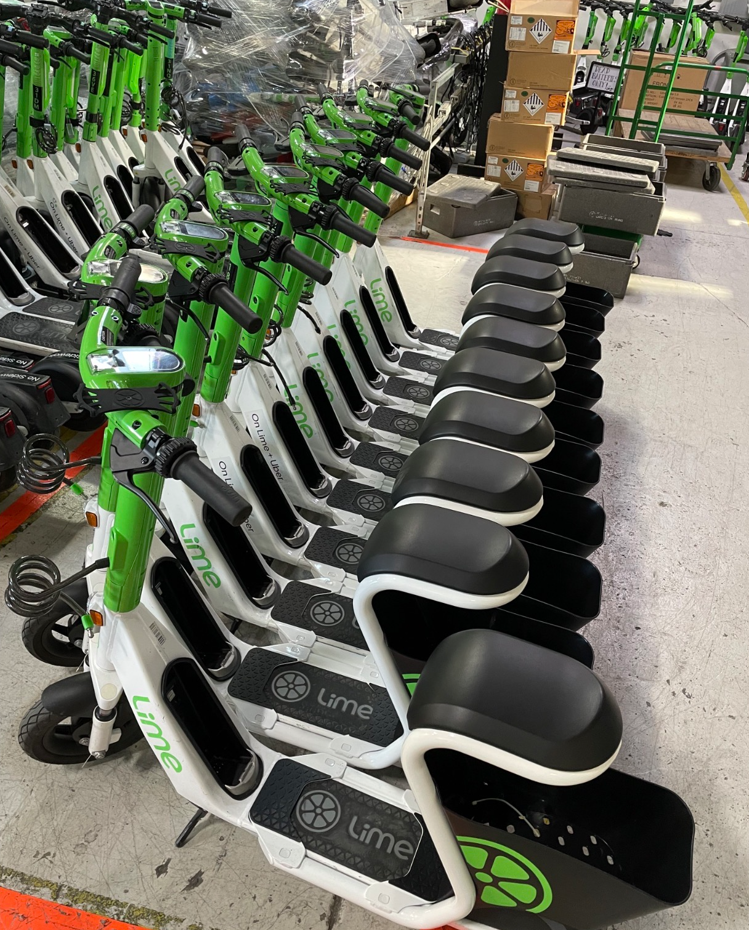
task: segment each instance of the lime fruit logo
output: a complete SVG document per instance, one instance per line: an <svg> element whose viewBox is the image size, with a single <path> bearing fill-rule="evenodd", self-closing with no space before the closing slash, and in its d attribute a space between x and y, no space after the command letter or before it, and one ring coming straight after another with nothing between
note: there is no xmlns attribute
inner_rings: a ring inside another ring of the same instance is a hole
<svg viewBox="0 0 749 930"><path fill-rule="evenodd" d="M514 850L487 840L471 837L458 837L462 852L476 882L483 886L479 900L490 906L513 908L531 913L538 914L548 909L552 902L552 891L547 879L533 863Z"/></svg>
<svg viewBox="0 0 749 930"><path fill-rule="evenodd" d="M420 673L406 673L402 676L410 695L412 696L416 688L416 686L420 677Z"/></svg>

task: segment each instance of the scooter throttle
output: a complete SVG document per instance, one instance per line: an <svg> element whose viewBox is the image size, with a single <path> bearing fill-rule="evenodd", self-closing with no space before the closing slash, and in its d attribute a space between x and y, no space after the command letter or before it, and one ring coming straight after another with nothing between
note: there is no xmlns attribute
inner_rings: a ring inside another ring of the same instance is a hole
<svg viewBox="0 0 749 930"><path fill-rule="evenodd" d="M354 223L344 212L340 211L334 214L330 222L330 228L335 230L367 247L372 247L376 241L376 234Z"/></svg>
<svg viewBox="0 0 749 930"><path fill-rule="evenodd" d="M280 255L280 261L289 265L303 273L316 282L322 285L328 284L332 277L332 271L309 256L294 247L290 242L283 250Z"/></svg>
<svg viewBox="0 0 749 930"><path fill-rule="evenodd" d="M349 193L349 199L360 204L381 218L387 217L390 211L389 206L385 203L369 189L360 184L356 184Z"/></svg>
<svg viewBox="0 0 749 930"><path fill-rule="evenodd" d="M229 314L242 329L251 334L257 333L263 326L263 319L246 306L241 299L236 296L226 282L221 282L210 289L209 300Z"/></svg>
<svg viewBox="0 0 749 930"><path fill-rule="evenodd" d="M430 143L426 138L404 126L399 129L399 136L423 151L428 151L430 147Z"/></svg>
<svg viewBox="0 0 749 930"><path fill-rule="evenodd" d="M201 461L195 449L188 448L177 457L171 465L169 477L183 482L224 519L232 526L239 526L247 519L252 511L251 505Z"/></svg>

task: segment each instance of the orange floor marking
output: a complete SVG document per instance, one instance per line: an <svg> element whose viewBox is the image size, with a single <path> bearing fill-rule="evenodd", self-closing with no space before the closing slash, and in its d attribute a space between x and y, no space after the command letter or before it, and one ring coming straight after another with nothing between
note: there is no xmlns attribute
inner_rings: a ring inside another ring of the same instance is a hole
<svg viewBox="0 0 749 930"><path fill-rule="evenodd" d="M0 929L5 930L143 930L134 925L111 919L6 889L0 887Z"/></svg>
<svg viewBox="0 0 749 930"><path fill-rule="evenodd" d="M438 247L482 254L487 254L489 250L475 247L425 240L419 238L406 236L394 237L404 241L413 242Z"/></svg>

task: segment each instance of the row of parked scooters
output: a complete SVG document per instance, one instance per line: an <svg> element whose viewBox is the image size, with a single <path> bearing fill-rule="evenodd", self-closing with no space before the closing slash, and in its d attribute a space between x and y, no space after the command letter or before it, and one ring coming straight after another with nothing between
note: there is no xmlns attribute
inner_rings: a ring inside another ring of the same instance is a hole
<svg viewBox="0 0 749 930"><path fill-rule="evenodd" d="M98 496L85 505L92 537L82 570L64 581L53 562L37 554L21 558L11 567L5 602L25 619L22 638L31 655L54 666L84 669L49 686L21 722L19 744L35 761L62 765L107 759L145 738L177 792L198 810L176 842L181 846L206 813L253 833L271 864L404 927L593 930L679 904L690 895L693 822L686 805L670 791L613 769L623 733L616 700L593 670L593 651L579 630L599 612L601 579L588 557L603 541L604 513L586 494L598 482L603 424L593 408L603 389L596 366L610 296L564 279L584 241L571 223L521 221L496 243L475 276L459 334L416 327L377 236L393 190L410 191L404 172L419 167L421 96L412 87L363 88L346 101L321 88L318 98L298 98L288 137L295 164L264 161L246 128L238 127L239 160L233 166L218 147L159 206L141 203L98 236L81 260L77 291L82 300L77 398L80 414L105 420ZM43 494L60 488L69 465L68 449L54 432L29 437L18 470L23 485Z"/></svg>

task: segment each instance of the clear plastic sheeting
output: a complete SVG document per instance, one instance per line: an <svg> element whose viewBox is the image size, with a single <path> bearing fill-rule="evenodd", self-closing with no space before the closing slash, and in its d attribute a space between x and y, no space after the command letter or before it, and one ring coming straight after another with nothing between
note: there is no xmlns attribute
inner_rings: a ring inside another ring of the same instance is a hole
<svg viewBox="0 0 749 930"><path fill-rule="evenodd" d="M390 0L223 0L233 15L220 30L190 29L183 63L192 78L187 100L191 121L199 134L212 135L230 132L239 120L271 128L281 134L293 108L282 98L297 93L315 94L320 82L337 91L354 89L360 80L401 82L413 80L424 52L399 20Z"/></svg>

